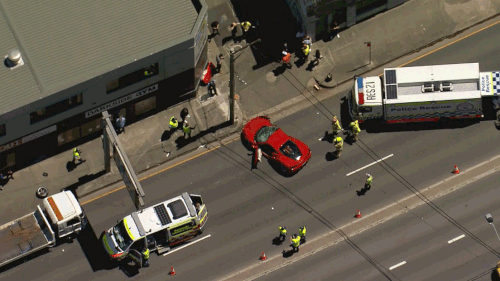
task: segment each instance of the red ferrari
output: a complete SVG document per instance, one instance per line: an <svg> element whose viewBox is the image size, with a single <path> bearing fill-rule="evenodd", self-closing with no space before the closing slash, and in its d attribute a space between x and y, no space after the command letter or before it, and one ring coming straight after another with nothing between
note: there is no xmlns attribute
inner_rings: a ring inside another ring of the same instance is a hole
<svg viewBox="0 0 500 281"><path fill-rule="evenodd" d="M279 128L271 123L269 118L264 116L260 116L249 121L244 127L242 131L242 136L250 145L254 149L260 148L263 156L275 162L280 164L280 168L282 172L290 174L295 173L303 167L307 163L311 156L311 151L307 145L299 140L289 136L286 134Z"/></svg>

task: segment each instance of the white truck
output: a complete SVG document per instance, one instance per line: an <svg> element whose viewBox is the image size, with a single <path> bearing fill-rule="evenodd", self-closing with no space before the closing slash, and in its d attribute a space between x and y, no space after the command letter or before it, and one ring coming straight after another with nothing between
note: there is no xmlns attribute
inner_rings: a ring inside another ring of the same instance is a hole
<svg viewBox="0 0 500 281"><path fill-rule="evenodd" d="M0 267L45 248L56 246L56 239L62 238L74 233L78 234L83 229L87 223L86 217L79 203L71 191L64 191L43 199L45 213L39 205L34 212L0 226Z"/></svg>
<svg viewBox="0 0 500 281"><path fill-rule="evenodd" d="M362 123L371 120L381 120L388 123L426 122L443 119L484 118L483 105L491 104L496 112L498 121L500 85L500 72L480 72L478 63L459 64L390 68L384 69L384 77L355 77L353 89L348 97L349 112L352 118Z"/></svg>

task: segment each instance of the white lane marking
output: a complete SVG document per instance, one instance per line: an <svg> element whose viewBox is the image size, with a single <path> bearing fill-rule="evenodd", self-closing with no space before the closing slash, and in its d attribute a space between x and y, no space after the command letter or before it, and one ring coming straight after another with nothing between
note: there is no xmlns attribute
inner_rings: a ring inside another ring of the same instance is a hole
<svg viewBox="0 0 500 281"><path fill-rule="evenodd" d="M403 261L389 268L389 270L392 270L405 264L406 264L406 261Z"/></svg>
<svg viewBox="0 0 500 281"><path fill-rule="evenodd" d="M350 173L346 174L346 176L349 176L355 173L364 169L373 165L377 164L377 163L382 161L393 156L393 154L391 154L374 162L365 166Z"/></svg>
<svg viewBox="0 0 500 281"><path fill-rule="evenodd" d="M455 238L448 241L448 244L450 244L465 237L465 234L463 234Z"/></svg>
<svg viewBox="0 0 500 281"><path fill-rule="evenodd" d="M304 253L296 258L289 260L271 268L263 271L245 279L245 281L249 281L254 280L271 273L309 257L321 251L329 248L345 240L342 238L328 242L320 247ZM434 200L460 189L489 175L500 171L500 166L495 166L494 168L468 180L464 181L457 185L447 189L429 198L430 200ZM462 177L466 174L472 172L473 170L500 158L500 154L493 157L470 168L462 170L460 174L449 176L445 179L440 181L421 190L421 194L427 192L438 186L445 184L449 181L458 177ZM419 203L410 206L406 209L394 213L390 216L369 224L351 233L350 238L394 218L424 204L424 201L419 201ZM340 230L344 230L367 219L368 217L372 217L398 204L416 196L413 194L407 196L396 202L390 204L365 216L359 220L354 220L346 224L339 227ZM220 280L225 281L231 279L240 274L243 274L253 270L258 267L264 264L260 262L258 262L239 271L236 271ZM330 231L309 241L311 242L319 241L332 235L336 231ZM268 265L272 260L282 259L282 254L277 255L268 256L266 261Z"/></svg>
<svg viewBox="0 0 500 281"><path fill-rule="evenodd" d="M180 247L172 251L170 251L167 253L163 254L163 256L166 256L177 251L194 244L203 240L212 236L210 234L208 235L190 243Z"/></svg>

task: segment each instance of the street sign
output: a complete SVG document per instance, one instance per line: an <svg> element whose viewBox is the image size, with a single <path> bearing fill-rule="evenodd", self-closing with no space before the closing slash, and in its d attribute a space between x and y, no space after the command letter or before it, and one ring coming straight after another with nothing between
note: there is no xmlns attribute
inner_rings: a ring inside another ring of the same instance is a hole
<svg viewBox="0 0 500 281"><path fill-rule="evenodd" d="M105 158L109 158L109 152L107 148L107 142L111 142L113 149L113 158L128 191L132 199L137 210L139 210L145 205L143 199L145 194L140 184L124 150L117 136L113 126L110 119L110 115L106 111L102 113L105 125L106 124L103 131L104 137L103 137L105 154Z"/></svg>

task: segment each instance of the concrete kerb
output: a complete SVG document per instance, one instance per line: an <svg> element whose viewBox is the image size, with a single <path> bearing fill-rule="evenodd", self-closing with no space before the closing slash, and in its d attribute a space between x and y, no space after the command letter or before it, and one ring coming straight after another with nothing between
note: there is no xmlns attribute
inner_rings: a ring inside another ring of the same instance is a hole
<svg viewBox="0 0 500 281"><path fill-rule="evenodd" d="M281 255L268 255L266 262L257 262L250 266L224 277L220 280L253 280L301 260L339 243L344 241L371 228L410 211L427 203L416 196L412 194L401 199L393 203L370 214L364 214L362 218L353 220L353 221L313 239L308 240L306 244L301 247L302 249L300 256L290 258L284 261ZM432 185L420 190L420 194L422 194L430 201L434 200L466 186L478 180L496 172L500 171L500 154L494 157L467 169L463 170L460 174L450 176ZM252 274L258 266L260 268L257 274ZM489 169L482 173L480 173L486 169L482 167L486 165Z"/></svg>
<svg viewBox="0 0 500 281"><path fill-rule="evenodd" d="M216 140L209 142L204 143L200 141L200 145L206 147L204 148L210 150L220 147L216 144L221 144L223 145L229 143L231 139L235 140L234 139L233 135L241 130L244 124L243 120L240 119L234 122L236 123L230 131L220 136ZM118 185L122 185L122 181L121 176L117 173L112 173L104 176L104 177L108 176L110 179L112 181L97 188L93 188L88 192L83 193L78 195L78 199L83 199L98 192L109 188ZM142 175L167 163L178 160L186 156L191 153L196 152L197 154L203 152L197 147L180 153L173 157L164 161L152 165L148 168L137 171L136 172L137 175ZM85 189L85 186L92 185L96 185L95 181L93 181L83 185L78 189Z"/></svg>
<svg viewBox="0 0 500 281"><path fill-rule="evenodd" d="M403 57L417 53L424 49L434 45L444 40L452 38L468 30L492 19L499 16L500 13L497 13L472 25L455 32L455 33L442 37L431 42L423 46L417 48L413 50L394 58L392 58L380 64L376 67L374 66L356 76L360 76L364 75L372 70L390 63L399 59ZM314 75L314 79L319 86L323 88L334 88L338 86L347 82L352 81L352 78L349 78L339 81L334 85L330 85L325 81L327 76L330 72L321 76L324 76L320 79Z"/></svg>

